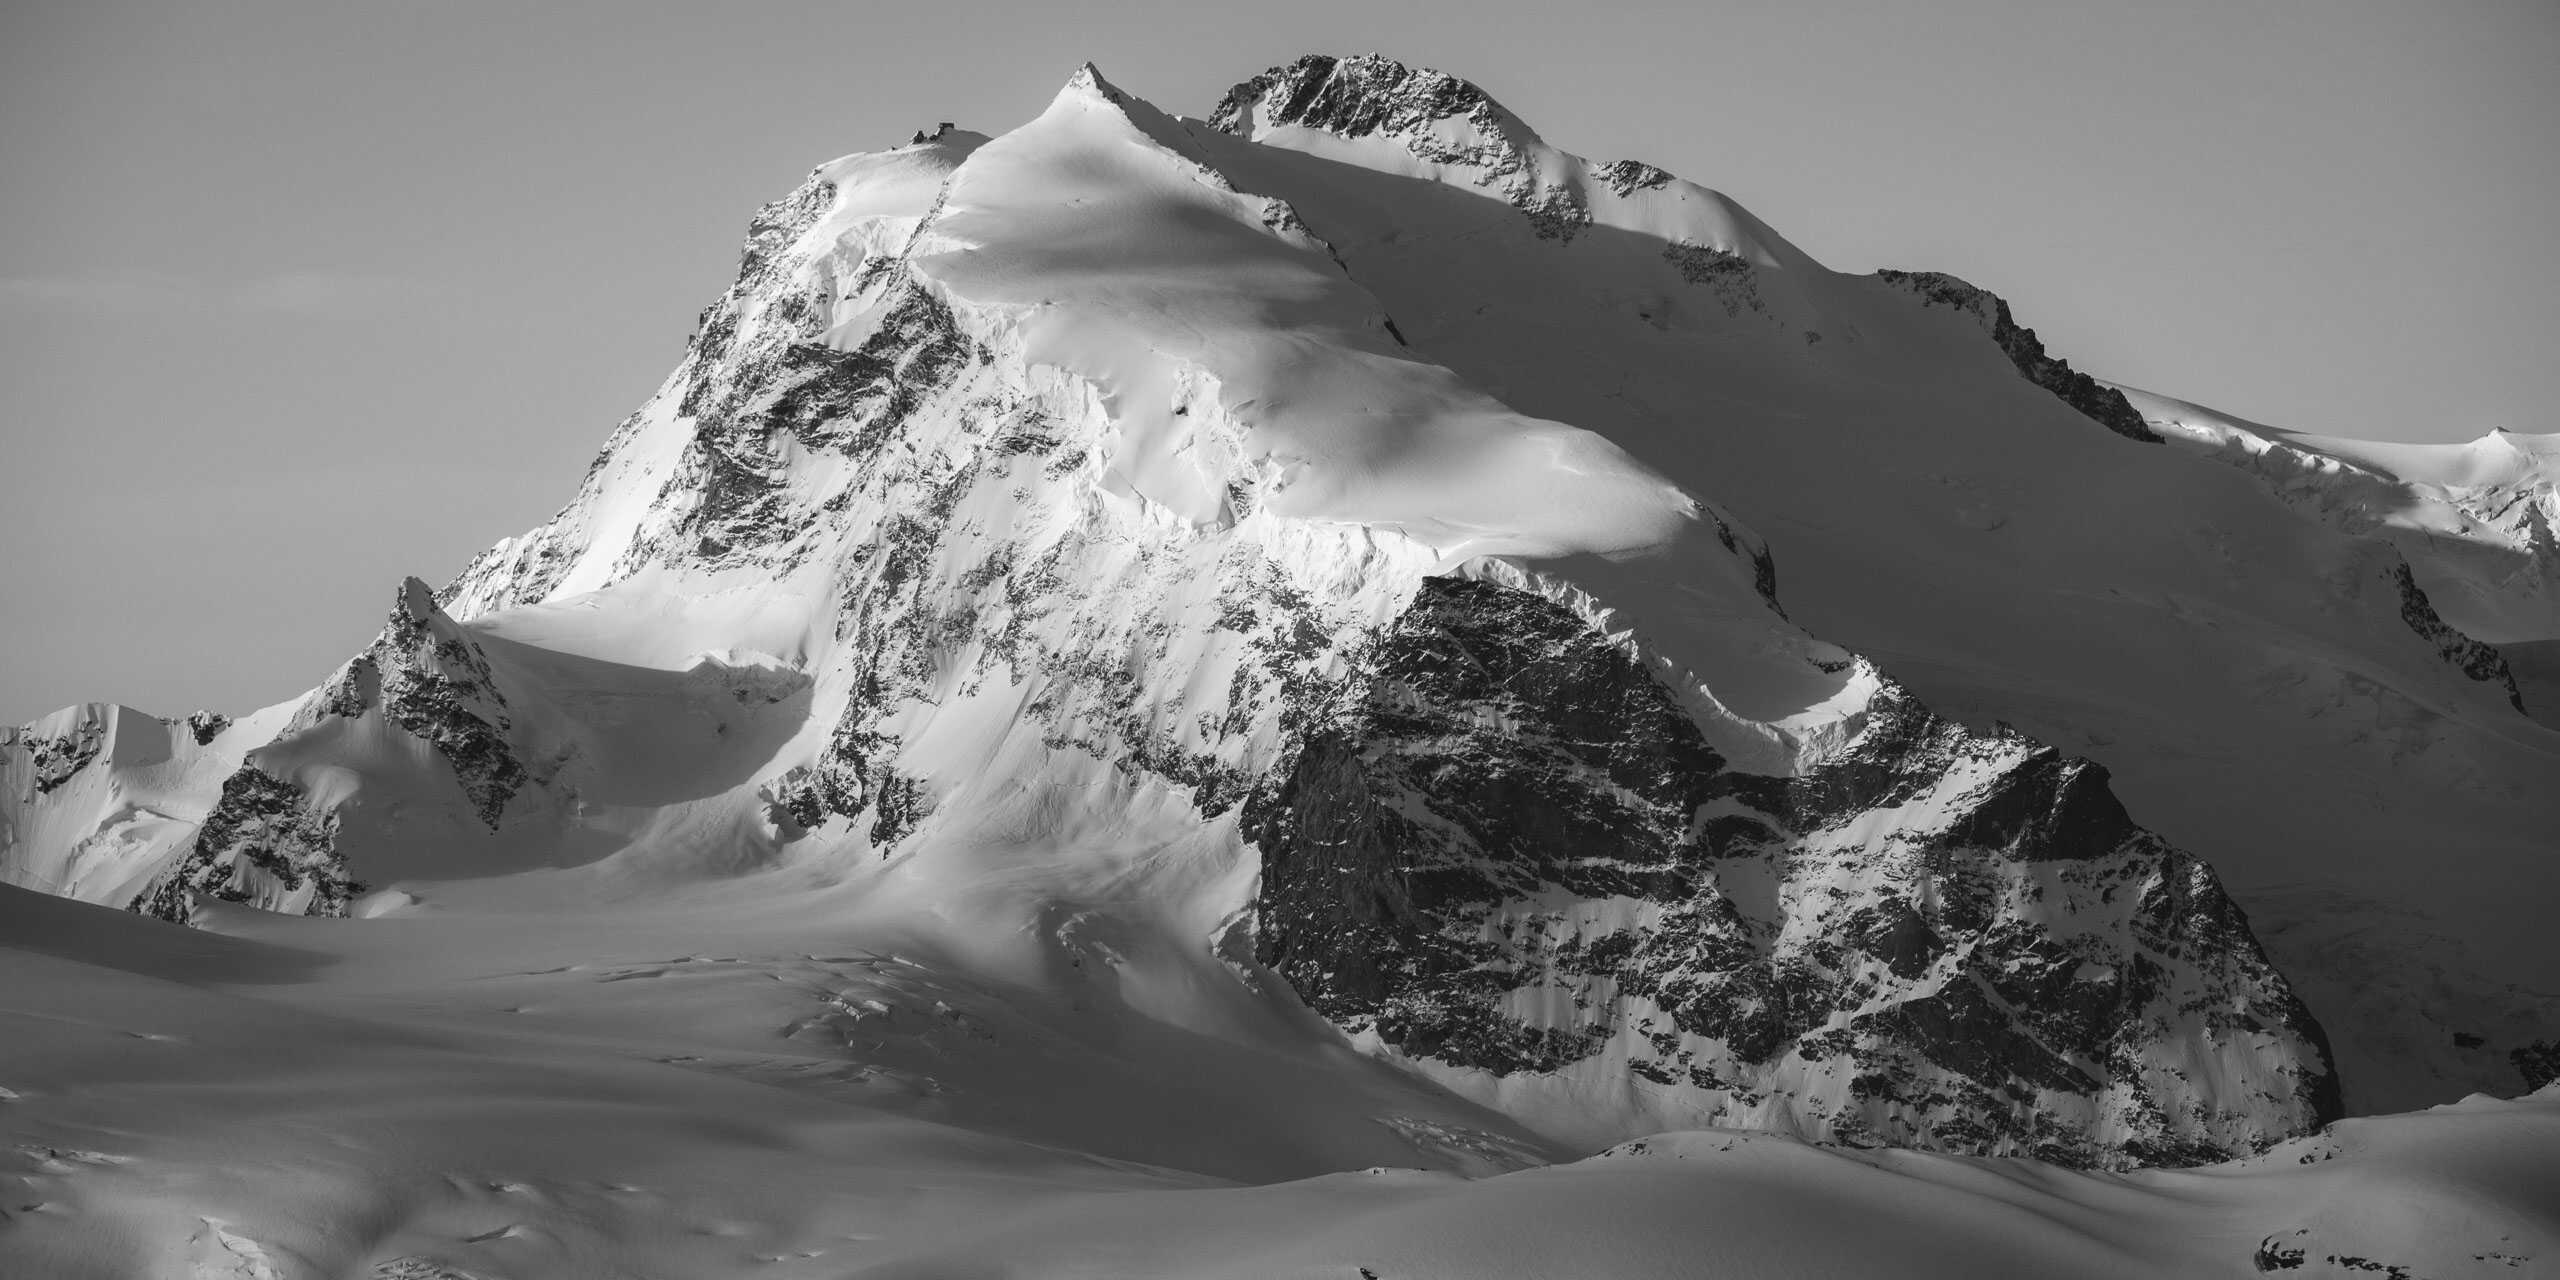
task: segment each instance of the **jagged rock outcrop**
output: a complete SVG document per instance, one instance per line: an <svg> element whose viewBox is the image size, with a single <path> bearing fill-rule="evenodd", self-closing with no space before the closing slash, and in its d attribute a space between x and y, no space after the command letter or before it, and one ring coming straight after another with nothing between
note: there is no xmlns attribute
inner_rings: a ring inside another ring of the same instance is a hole
<svg viewBox="0 0 2560 1280"><path fill-rule="evenodd" d="M2086 417L2120 436L2155 444L2161 441L2120 391L2072 368L2067 361L2048 353L2034 331L2016 323L2008 303L1999 296L1946 273L1887 269L1876 272L1874 278L1895 289L1918 297L1925 306L1952 308L1971 317L1980 325L2024 378L2056 396Z"/></svg>
<svg viewBox="0 0 2560 1280"><path fill-rule="evenodd" d="M2407 561L2394 554L2385 572L2400 602L2400 615L2412 632L2433 646L2446 662L2469 679L2497 686L2520 713L2528 709L2505 657L2497 648L2479 641L2444 623L2417 582Z"/></svg>
<svg viewBox="0 0 2560 1280"><path fill-rule="evenodd" d="M1541 182L1531 149L1536 137L1523 122L1471 83L1437 71L1415 68L1374 54L1345 58L1311 55L1237 84L1209 115L1211 127L1247 136L1257 128L1300 126L1354 139L1381 133L1394 138L1419 161L1473 171L1474 181L1519 207L1541 238L1569 242L1590 223L1590 213L1572 192ZM1670 176L1644 166L1609 169L1611 185L1626 191L1662 185Z"/></svg>
<svg viewBox="0 0 2560 1280"><path fill-rule="evenodd" d="M268 741L246 751L180 854L125 905L140 913L183 923L192 918L198 899L207 897L296 914L342 916L362 889L341 846L341 808L364 790L340 777L317 789L303 778L305 772L362 773L383 751L357 742L415 741L443 763L452 782L421 778L428 790L452 784L471 819L492 833L500 828L508 802L531 781L510 739L506 703L478 641L437 607L426 585L412 577L400 586L386 624L374 643L296 704ZM199 745L212 743L231 727L227 718L199 716L187 722L187 732Z"/></svg>
<svg viewBox="0 0 2560 1280"><path fill-rule="evenodd" d="M1246 829L1264 853L1259 955L1321 1013L1410 1057L1474 1073L1637 1077L1663 1092L1691 1092L1723 1123L1790 1122L1836 1140L2031 1154L2065 1163L2194 1163L2244 1145L2267 1107L2329 1120L2341 1110L2321 1031L2259 950L2210 870L2136 827L2106 788L2104 771L2014 735L1981 737L1931 715L1898 689L1880 689L1853 735L1788 777L1729 765L1661 683L1619 645L1541 594L1483 581L1435 577L1354 664L1364 674L1347 707L1312 730L1290 769L1246 806ZM2253 1041L2253 1076L2235 1097L2195 1087L2188 1038Z"/></svg>
<svg viewBox="0 0 2560 1280"><path fill-rule="evenodd" d="M186 720L191 734L198 746L208 745L232 724L230 716L208 710L200 710L189 715Z"/></svg>
<svg viewBox="0 0 2560 1280"><path fill-rule="evenodd" d="M406 579L383 633L365 657L379 682L382 713L394 726L432 745L453 771L477 816L493 831L499 827L506 804L527 781L526 771L506 738L509 723L505 700L495 686L488 663L468 634L437 608L431 590L417 578Z"/></svg>
<svg viewBox="0 0 2560 1280"><path fill-rule="evenodd" d="M339 820L297 784L247 764L224 782L219 802L202 823L187 854L131 904L135 912L183 924L191 919L200 897L243 903L289 914L344 916L349 901L364 888L347 874L344 856L336 848Z"/></svg>
<svg viewBox="0 0 2560 1280"><path fill-rule="evenodd" d="M1035 123L993 142L961 130L824 166L753 219L738 274L657 396L616 430L568 508L480 557L438 596L409 580L382 635L250 748L237 725L212 740L244 750L183 856L144 894L144 909L177 919L200 894L322 914L343 911L393 822L365 798L397 787L403 825L462 815L491 842L698 878L786 865L852 880L998 846L1040 908L1168 931L1270 992L1272 974L1359 1041L1578 1141L1697 1121L1782 1125L1841 1140L2034 1153L2088 1165L2188 1161L2262 1147L2336 1113L2321 1037L2206 868L2134 825L2097 769L2014 734L1969 733L1783 615L1769 543L1614 442L1506 404L1410 344L1346 255L1312 232L1289 197L1237 179L1258 131L1299 127L1379 140L1526 215L1539 253L1595 253L1594 209L1649 200L1641 289L1692 296L1809 361L1815 301L1765 268L1808 262L1720 199L1641 164L1590 166L1547 147L1473 85L1385 60L1310 58L1240 85L1206 126L1167 117L1083 71ZM789 678L772 726L676 675L706 654L764 646ZM709 723L699 780L611 740ZM614 666L607 694L543 684ZM1984 314L2003 347L2033 348L2000 307Z"/></svg>
<svg viewBox="0 0 2560 1280"><path fill-rule="evenodd" d="M34 790L39 795L50 794L68 783L98 756L106 738L106 725L101 717L83 716L66 732L50 736L35 732L15 733L8 745L25 753Z"/></svg>

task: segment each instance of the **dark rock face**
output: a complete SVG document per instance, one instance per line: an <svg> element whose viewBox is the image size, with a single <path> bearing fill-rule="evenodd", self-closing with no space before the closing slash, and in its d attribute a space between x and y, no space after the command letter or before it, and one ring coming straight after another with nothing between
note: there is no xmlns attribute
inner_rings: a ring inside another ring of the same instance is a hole
<svg viewBox="0 0 2560 1280"><path fill-rule="evenodd" d="M1274 68L1233 87L1209 117L1212 127L1240 134L1249 132L1251 110L1265 104L1269 124L1296 124L1356 139L1380 132L1406 134L1451 117L1507 118L1507 113L1478 87L1455 77L1368 54L1345 59L1310 54L1286 66Z"/></svg>
<svg viewBox="0 0 2560 1280"><path fill-rule="evenodd" d="M774 803L796 829L812 829L831 817L869 817L869 839L885 852L931 809L928 795L891 765L896 743L879 729L892 704L929 684L937 650L973 631L979 607L942 598L935 560L949 534L956 504L982 471L936 449L900 456L896 449L921 411L963 401L972 425L1013 445L988 455L1006 468L1026 454L1045 454L1063 443L1041 432L1039 414L998 394L983 375L993 355L963 336L942 299L911 281L903 257L869 256L846 277L799 281L770 252L749 254L736 287L709 313L681 408L696 423L684 466L670 486L686 513L666 545L647 553L696 561L752 563L777 573L790 571L864 509L883 517L847 567L840 637L859 650L865 674L821 758L778 783ZM827 505L828 523L813 527L793 504L780 454L786 445L863 461L869 477ZM865 341L841 351L823 341L827 303L837 294L869 290L880 292L882 315ZM758 219L760 234L788 244L822 211L833 190L814 180L797 195L769 207ZM1001 586L1009 566L996 565L976 578L980 589Z"/></svg>
<svg viewBox="0 0 2560 1280"><path fill-rule="evenodd" d="M387 623L373 644L307 696L270 747L378 713L387 723L427 743L449 765L472 813L493 832L500 828L508 802L532 781L508 737L510 722L490 664L468 632L439 609L425 584L411 577L398 591ZM343 915L350 898L362 891L337 843L341 820L333 804L317 801L292 779L268 772L255 751L224 783L222 794L185 854L130 905L135 911L178 922L187 922L200 895L312 915ZM230 727L228 719L204 713L187 721L200 745Z"/></svg>
<svg viewBox="0 0 2560 1280"><path fill-rule="evenodd" d="M432 745L454 771L476 814L493 832L499 827L505 805L528 780L507 739L508 719L486 660L460 628L437 609L426 586L412 577L404 585L386 628L367 657L379 674L383 713L394 725Z"/></svg>
<svg viewBox="0 0 2560 1280"><path fill-rule="evenodd" d="M363 716L381 704L382 676L380 666L369 649L348 661L298 707L285 732L289 735L311 728L330 719L352 719Z"/></svg>
<svg viewBox="0 0 2560 1280"><path fill-rule="evenodd" d="M2400 602L2400 616L2411 631L2434 646L2445 661L2471 679L2503 688L2511 705L2520 713L2527 709L2505 655L2495 647L2475 639L2444 622L2416 582L2408 562L2394 552L2388 572Z"/></svg>
<svg viewBox="0 0 2560 1280"><path fill-rule="evenodd" d="M1598 1038L1588 1027L1531 1027L1493 1007L1504 990L1503 944L1439 928L1441 922L1559 886L1579 896L1670 894L1677 883L1673 854L1721 761L1651 678L1545 600L1485 583L1433 578L1372 658L1371 696L1355 721L1314 731L1286 779L1248 804L1245 829L1265 853L1261 958L1329 1018L1372 1026L1407 1051L1491 1070L1550 1070L1588 1055ZM1393 759L1372 749L1380 740L1419 743L1458 733L1447 754ZM1534 707L1536 719L1468 729L1464 718L1491 695L1496 718ZM1421 811L1403 801L1428 795Z"/></svg>
<svg viewBox="0 0 2560 1280"><path fill-rule="evenodd" d="M225 781L220 800L200 828L187 854L131 904L135 912L183 924L191 918L197 895L282 909L299 899L304 914L342 917L350 899L364 887L349 877L335 844L339 824L336 815L314 807L301 787L246 764Z"/></svg>
<svg viewBox="0 0 2560 1280"><path fill-rule="evenodd" d="M108 726L102 719L84 716L72 732L52 737L29 735L18 744L28 754L35 792L40 795L50 794L68 783L99 755L105 744Z"/></svg>
<svg viewBox="0 0 2560 1280"><path fill-rule="evenodd" d="M1209 117L1212 127L1240 136L1252 136L1257 109L1268 125L1297 125L1355 139L1384 133L1425 163L1477 168L1476 183L1505 197L1529 219L1539 238L1568 243L1591 224L1591 214L1571 192L1544 189L1534 180L1526 147L1535 133L1475 85L1441 72L1416 68L1374 54L1340 58L1312 54L1234 86ZM1623 161L1603 178L1630 190L1671 180L1650 167ZM1431 126L1462 117L1469 127L1455 132L1469 142L1450 142Z"/></svg>
<svg viewBox="0 0 2560 1280"><path fill-rule="evenodd" d="M2560 1039L2533 1042L2510 1051L2510 1060L2518 1071L2528 1091L2538 1091L2560 1080Z"/></svg>
<svg viewBox="0 0 2560 1280"><path fill-rule="evenodd" d="M1619 160L1598 167L1594 172L1613 192L1623 198L1640 191L1661 189L1676 181L1675 175L1652 165L1632 160Z"/></svg>
<svg viewBox="0 0 2560 1280"><path fill-rule="evenodd" d="M2223 1115L2268 1099L2168 1097L2161 1074L2190 1016L2226 1035L2271 1035L2291 1063L2272 1084L2287 1136L2340 1112L2319 1029L2273 970L2208 869L2136 827L2108 791L2102 769L2016 737L1975 736L1888 689L1844 748L1792 778L1740 773L1722 760L1669 691L1631 657L1544 596L1479 581L1430 578L1403 617L1355 661L1365 682L1341 712L1310 730L1293 764L1246 805L1245 830L1264 852L1258 955L1323 1015L1414 1057L1494 1074L1555 1072L1624 1052L1624 1070L1662 1087L1718 1094L1740 1111L1780 1094L1843 1140L2034 1154L2075 1164L2190 1163L2229 1155ZM2105 1100L2081 1125L2030 1102L2067 1094Z"/></svg>
<svg viewBox="0 0 2560 1280"><path fill-rule="evenodd" d="M1711 246L1675 240L1665 245L1661 255L1688 284L1705 287L1712 291L1728 317L1738 317L1747 312L1764 313L1765 307L1759 295L1756 271L1748 260L1737 254Z"/></svg>
<svg viewBox="0 0 2560 1280"><path fill-rule="evenodd" d="M2122 394L2071 368L2065 360L2049 355L2033 331L2017 324L2007 303L1996 295L1946 273L1887 270L1876 271L1875 277L1890 287L1919 297L1925 306L1947 306L1974 316L2024 378L2058 397L2086 417L2117 434L2142 442L2161 442Z"/></svg>
<svg viewBox="0 0 2560 1280"><path fill-rule="evenodd" d="M185 721L195 742L199 745L208 745L231 725L231 718L220 713L206 710L192 713Z"/></svg>

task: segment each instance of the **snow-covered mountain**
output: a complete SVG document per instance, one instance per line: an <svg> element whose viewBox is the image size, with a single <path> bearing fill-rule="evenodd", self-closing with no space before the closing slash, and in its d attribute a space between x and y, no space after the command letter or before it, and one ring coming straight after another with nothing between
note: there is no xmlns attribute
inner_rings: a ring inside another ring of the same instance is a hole
<svg viewBox="0 0 2560 1280"><path fill-rule="evenodd" d="M2535 435L2497 429L2465 443L2428 445L2349 440L2261 426L2167 397L2122 387L2121 391L2162 438L2247 470L2301 515L2351 533L2386 540L2409 560L2414 579L2443 619L2469 637L2496 646L2520 690L2519 700L2530 715L2560 712L2560 435Z"/></svg>
<svg viewBox="0 0 2560 1280"><path fill-rule="evenodd" d="M2148 407L2050 354L1999 299L1943 274L1829 272L1727 198L1642 164L1571 157L1465 81L1375 58L1309 58L1243 83L1204 120L1172 118L1083 69L1038 119L997 138L957 130L827 164L755 217L739 274L658 394L615 430L570 505L435 590L405 582L380 638L303 699L224 723L80 707L5 742L6 880L87 901L241 927L223 902L422 929L457 902L623 910L700 895L843 902L846 939L931 956L953 1029L1001 1021L962 992L1032 979L1092 1020L1293 1055L1347 1043L1436 1103L1401 1102L1438 1161L1526 1159L1699 1124L2097 1166L2197 1162L2262 1150L2359 1106L2414 1105L2512 1081L2503 1055L2560 1022L2532 914L2550 896L2560 734L2522 715L2505 658L2435 609L2392 544L2290 513L2247 476L2181 451ZM896 1070L842 991L792 1021L863 1069ZM933 1051L948 1063L998 1051L957 1031Z"/></svg>

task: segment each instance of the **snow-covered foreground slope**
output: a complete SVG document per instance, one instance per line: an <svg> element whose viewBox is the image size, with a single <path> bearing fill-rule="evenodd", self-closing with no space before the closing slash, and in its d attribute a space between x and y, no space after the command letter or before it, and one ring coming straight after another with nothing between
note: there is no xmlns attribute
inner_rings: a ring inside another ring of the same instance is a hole
<svg viewBox="0 0 2560 1280"><path fill-rule="evenodd" d="M1482 1280L1556 1276L2249 1276L2276 1269L2312 1275L2532 1276L2560 1260L2560 1097L2471 1101L2421 1114L2352 1121L2235 1164L2102 1176L2026 1161L1816 1147L1780 1135L1732 1130L1658 1135L1571 1163L1504 1122L1359 1055L1298 1040L1293 1051L1242 1055L1140 1018L1068 1014L1112 980L1073 971L964 982L933 953L845 950L843 897L815 890L799 903L714 894L623 909L545 902L541 891L400 921L299 920L222 907L203 933L0 887L0 1273L61 1279L576 1280L587 1277L1294 1277Z"/></svg>
<svg viewBox="0 0 2560 1280"><path fill-rule="evenodd" d="M462 1158L479 1139L442 1093L473 1073L532 1110L587 1096L626 1099L632 1159L687 1140L776 1146L826 1170L850 1152L682 1096L810 1099L939 1128L888 1130L1002 1179L1274 1180L1387 1162L1485 1174L1691 1125L2105 1167L2213 1162L2312 1132L2351 1095L2371 1108L2512 1085L2506 1052L2554 1029L2532 904L2549 900L2557 734L2515 712L2508 670L2431 610L2390 548L2294 518L2246 477L2162 447L2129 400L2051 357L2000 301L1945 276L1830 274L1727 199L1638 164L1591 165L1553 149L1470 85L1379 60L1312 59L1247 82L1207 122L1173 119L1083 70L1032 123L996 138L959 131L826 165L755 218L740 273L659 393L615 431L569 507L435 591L402 583L379 638L306 697L221 728L67 712L6 742L9 882L268 940L252 979L195 975L284 1043L348 1035L349 1052L263 1084L325 1109L329 1077L417 1081L407 1142ZM648 1213L581 1198L582 1258L621 1249ZM315 1213L334 1230L396 1219L406 1191ZM181 1090L143 1128L211 1122ZM2198 848L2250 886L2237 904Z"/></svg>

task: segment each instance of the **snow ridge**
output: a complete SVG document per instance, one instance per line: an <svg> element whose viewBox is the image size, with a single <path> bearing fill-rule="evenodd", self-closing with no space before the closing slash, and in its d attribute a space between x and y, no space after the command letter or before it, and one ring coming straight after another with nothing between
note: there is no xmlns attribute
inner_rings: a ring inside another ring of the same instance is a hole
<svg viewBox="0 0 2560 1280"><path fill-rule="evenodd" d="M2161 441L2120 391L2072 368L2068 362L2049 354L2033 331L2016 323L2008 303L1997 295L1945 273L1886 269L1875 273L1875 278L1894 288L1918 296L1925 306L1952 308L1975 319L2027 380L2049 391L2089 419L2115 433L2137 441L2156 443Z"/></svg>
<svg viewBox="0 0 2560 1280"><path fill-rule="evenodd" d="M1393 147L1399 163L1519 211L1539 252L1591 252L1627 218L1659 230L1647 288L1697 291L1726 322L1803 352L1859 335L1817 267L1728 201L1647 167L1566 157L1465 81L1379 59L1308 59L1240 85L1207 126L1168 117L1083 68L1036 121L993 140L959 130L825 165L753 218L738 273L657 395L617 429L568 508L480 557L439 594L407 581L377 642L300 703L212 738L241 752L201 796L192 842L107 900L180 919L211 898L302 914L361 913L363 885L556 866L614 888L797 872L879 887L1005 888L1076 963L1160 947L1286 1005L1293 993L1347 1034L1550 1137L1595 1144L1679 1122L1769 1125L1836 1140L2036 1154L2080 1164L2190 1163L2258 1149L2334 1117L2338 1090L2321 1034L2207 867L2133 824L2098 767L2012 733L1970 731L1784 616L1769 542L1611 438L1518 408L1406 340L1361 265L1299 216L1330 193L1298 181L1272 135ZM1008 850L1001 877L963 872Z"/></svg>

